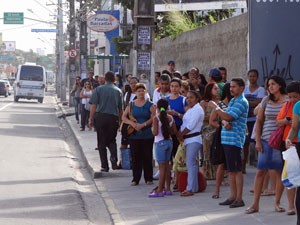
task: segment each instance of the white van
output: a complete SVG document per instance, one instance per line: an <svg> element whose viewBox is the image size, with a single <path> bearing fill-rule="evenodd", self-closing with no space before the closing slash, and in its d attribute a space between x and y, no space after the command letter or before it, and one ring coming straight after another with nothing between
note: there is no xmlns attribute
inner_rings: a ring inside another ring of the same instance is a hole
<svg viewBox="0 0 300 225"><path fill-rule="evenodd" d="M17 102L20 98L29 99L36 99L39 101L38 102L42 103L45 95L46 79L46 72L44 67L36 65L30 64L22 64L24 65L19 65L18 68L16 75L16 79L14 85L14 101Z"/></svg>

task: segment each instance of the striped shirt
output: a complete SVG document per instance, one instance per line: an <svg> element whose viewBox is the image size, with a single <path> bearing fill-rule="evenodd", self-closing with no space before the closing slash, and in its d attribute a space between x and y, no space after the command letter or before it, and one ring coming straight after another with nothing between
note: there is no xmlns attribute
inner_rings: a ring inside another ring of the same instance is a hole
<svg viewBox="0 0 300 225"><path fill-rule="evenodd" d="M241 95L236 98L232 98L230 101L226 110L226 113L230 115L233 119L230 123L232 127L232 129L227 129L224 127L222 127L221 136L221 143L226 145L230 145L238 147L242 149L245 141L246 131L246 126L249 107L249 106L248 102L243 93Z"/></svg>
<svg viewBox="0 0 300 225"><path fill-rule="evenodd" d="M288 102L288 98L285 98L285 99L281 104L277 105L272 104L268 99L270 98L266 97L262 100L262 103L260 107L263 109L265 108L264 113L264 121L262 130L262 134L261 139L268 141L272 132L278 128L276 121L277 116L281 109L283 105L287 100ZM267 104L266 106L264 105Z"/></svg>

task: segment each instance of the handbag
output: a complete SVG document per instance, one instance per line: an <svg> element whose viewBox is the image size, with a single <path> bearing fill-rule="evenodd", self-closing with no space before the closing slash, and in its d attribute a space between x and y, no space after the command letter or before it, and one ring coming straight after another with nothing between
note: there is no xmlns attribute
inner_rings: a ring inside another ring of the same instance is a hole
<svg viewBox="0 0 300 225"><path fill-rule="evenodd" d="M215 134L212 141L210 152L210 161L212 165L217 165L221 164L225 162L225 157L224 153L223 146L221 143L221 134L222 126L220 126L215 133Z"/></svg>
<svg viewBox="0 0 300 225"><path fill-rule="evenodd" d="M283 135L285 128L285 126L281 126L279 127L271 133L270 137L268 141L268 144L271 148L280 150L281 148L282 143ZM289 101L286 105L285 110L285 116L287 115L289 106Z"/></svg>
<svg viewBox="0 0 300 225"><path fill-rule="evenodd" d="M130 136L135 130L132 126L123 122L122 122L121 126L121 130L122 134L126 136ZM137 121L133 116L132 114L133 102L130 102L129 107L129 112L128 119L134 122L138 122Z"/></svg>
<svg viewBox="0 0 300 225"><path fill-rule="evenodd" d="M282 173L281 179L284 186L290 189L291 188L299 187L300 185L300 172L299 174L300 168L300 162L296 147L294 145L287 150L282 152L283 158L285 160L284 163L284 167Z"/></svg>

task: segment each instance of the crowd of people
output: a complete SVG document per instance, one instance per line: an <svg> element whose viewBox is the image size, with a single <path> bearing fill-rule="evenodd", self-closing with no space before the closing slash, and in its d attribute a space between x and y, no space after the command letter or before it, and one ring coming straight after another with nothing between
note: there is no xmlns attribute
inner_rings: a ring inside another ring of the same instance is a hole
<svg viewBox="0 0 300 225"><path fill-rule="evenodd" d="M119 168L118 163L116 137L118 129L122 123L122 133L121 150L130 148L132 160L132 186L139 185L142 175L146 184L153 184L154 175L152 162L154 157L158 164L158 186L148 193L151 198L172 195L172 191L178 191L178 172L176 168L176 154L183 154L178 149L184 149L184 153L187 175L187 184L185 190L181 192L181 196L185 197L194 195L198 190L198 172L202 172L206 180L215 180L215 190L212 194L213 200L221 197L221 187L227 177L229 178L230 194L225 201L218 203L233 208L246 206L243 200L243 174L247 173L246 166L249 156L249 148L251 141L255 146L257 157L257 169L253 189L253 203L246 209L245 214L258 213L260 196L267 193L275 196L274 206L275 212L283 212L287 211L279 204L284 188L281 179L283 164L282 152L292 145L296 145L299 155L300 147L297 136L300 137L299 127L300 103L300 82L294 81L288 84L280 76L274 75L269 77L265 82L265 87L259 86L259 72L253 68L247 72L247 82L240 78L233 78L227 82L227 71L225 67L214 68L209 71L208 78L199 72L198 67L193 67L187 72L182 74L175 70L175 61L170 61L166 70L155 73L155 89L153 93L149 93L146 84L140 82L138 78L128 74L124 82L121 76L117 76L112 72L108 72L103 76L98 76L98 82L94 79L92 74L86 79L77 78L72 90L74 94L75 116L78 124L81 110L81 130L85 130L86 125L90 129L94 126L97 133L97 146L100 155L102 171L109 172L106 148L110 149L112 170ZM296 215L296 209L300 211L300 190L287 189L288 206L287 215ZM277 149L270 146L269 139L273 131L282 126L285 126L281 147ZM133 133L128 134L128 127L133 129ZM171 189L171 179L175 185ZM172 164L175 173L171 173Z"/></svg>

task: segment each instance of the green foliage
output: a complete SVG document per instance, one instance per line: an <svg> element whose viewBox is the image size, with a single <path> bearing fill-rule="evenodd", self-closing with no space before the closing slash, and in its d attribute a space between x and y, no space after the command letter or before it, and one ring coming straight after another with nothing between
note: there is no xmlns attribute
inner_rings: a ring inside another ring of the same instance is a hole
<svg viewBox="0 0 300 225"><path fill-rule="evenodd" d="M87 60L87 65L88 71L93 70L94 70L95 60Z"/></svg>
<svg viewBox="0 0 300 225"><path fill-rule="evenodd" d="M232 16L233 10L215 10L211 11L203 12L190 11L186 12L176 11L170 11L166 13L162 13L158 14L157 19L158 23L156 35L156 39L160 39L169 36L174 39L179 35L184 32L206 25L211 24L224 19L228 18Z"/></svg>
<svg viewBox="0 0 300 225"><path fill-rule="evenodd" d="M116 37L112 39L112 42L115 44L116 48L115 48L117 53L120 54L125 54L129 55L130 51L131 47L132 49L132 44L133 38L132 34L129 34L129 35L122 37Z"/></svg>

